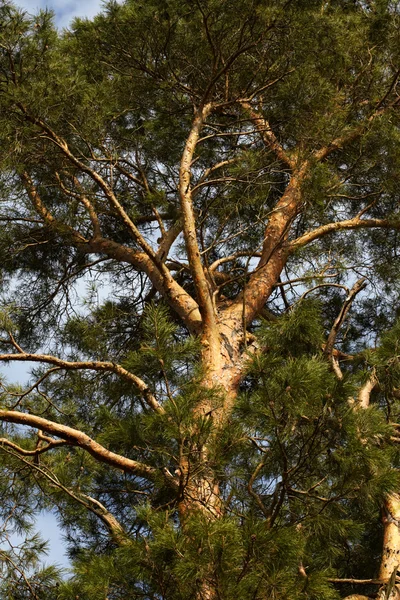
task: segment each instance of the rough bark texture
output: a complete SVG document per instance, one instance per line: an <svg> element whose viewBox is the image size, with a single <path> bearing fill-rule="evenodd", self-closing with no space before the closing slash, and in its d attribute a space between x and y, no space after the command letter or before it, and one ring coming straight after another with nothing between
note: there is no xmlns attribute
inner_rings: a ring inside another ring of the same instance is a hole
<svg viewBox="0 0 400 600"><path fill-rule="evenodd" d="M9 201L4 191L4 222L12 228L21 215L28 223L16 245L10 274L30 273L32 258L19 261L27 246L56 241L50 259L62 274L50 304L76 267L94 256L111 264L105 276L142 289L128 309L142 317L154 297L169 305L173 319L179 322L181 340L196 336L200 349L202 400L190 409L184 447L173 454L147 448L128 447L129 456L144 456L143 463L113 452L82 431L56 421L65 417L61 411L51 420L30 412L29 404L0 409L0 420L38 430L37 448L24 448L3 436L0 443L4 451L40 472L39 458L64 445L75 446L100 462L146 482L138 492L150 495L149 489L169 488L183 529L196 511L215 525L224 514L223 485L210 458L218 435L229 424L249 357L260 351L253 334L275 289L282 291L282 301L273 296L274 310L284 318L291 307L285 297L283 275L288 269L305 284L308 266L321 250L331 273L331 247L323 244L303 259L296 259L307 246L340 233L377 230L400 232L399 208L386 209L394 189L384 181L390 169L389 121L397 137L399 124L395 120L400 74L393 49L381 50L387 40L371 41L384 24L385 3L312 3L310 15L318 36L311 35L311 42L301 39L307 2L298 9L293 2L240 5L241 15L232 27L233 13L204 1L160 13L156 2L145 10L133 0L124 8L114 4L105 18L62 39L67 48L71 38L81 54L62 72L58 45L53 48L58 76L50 86L40 62L48 50L47 39L37 43L37 64L24 66L23 28L13 27L9 43L1 45L1 113L5 119L3 179L10 179ZM92 371L132 386L132 421L138 414L171 421L168 411L175 398L158 367L140 377L121 365L144 348L129 342L110 353L112 360L70 360L24 350L6 327L0 360L44 364L63 372ZM266 508L256 486L264 463L257 465L243 486L268 533L283 506L289 524L293 496L316 500L324 505L348 500L344 495L333 499L318 495L318 482L303 490L295 477L285 490L283 482L288 470L284 448L276 461L276 490L266 494L272 510ZM396 573L400 563L400 496L388 494L382 512L384 534L379 580L330 580L330 584L379 585L378 598L388 600L398 596ZM325 373L336 375L340 387L346 379L340 360L352 359L335 348L339 332L357 294L364 289L364 277L347 289L340 277L347 272L351 281L358 269L339 265L336 285L348 293L319 357ZM116 545L126 545L126 531L97 499L62 489L100 518ZM369 410L378 379L374 369L346 410ZM79 106L58 111L58 89L65 77L82 89L74 100ZM198 584L197 600L220 600L212 571ZM325 59L319 63L317 42L327 31L346 71L337 74L326 41L318 42ZM365 46L347 55L341 16L356 40L364 35ZM25 89L37 81L50 94L36 103ZM98 45L99 63L85 63L87 39ZM99 89L106 107L92 123L90 118ZM42 25L26 25L31 54ZM20 216L17 206L6 212L20 192L25 204ZM104 354L122 334L119 330L107 339ZM290 74L302 100L298 101L286 80ZM298 576L308 582L307 565L300 563ZM225 213L225 197L233 206L226 228ZM174 473L151 466L164 459ZM332 293L327 302L329 319L336 300ZM311 49L316 53L307 69L302 70ZM381 117L383 145L375 139ZM63 323L52 326L64 340ZM198 435L203 424L209 425L207 437ZM366 600L366 596L354 594L346 600ZM312 270L311 279L328 276ZM322 107L315 81L321 82ZM256 448L262 456L269 441ZM344 243L334 260L341 262ZM82 80L76 84L76 63ZM64 357L69 351L68 342L63 342ZM80 421L91 427L90 416ZM58 263L56 253L66 252ZM20 188L15 193L13 175ZM374 256L369 246L364 256Z"/></svg>
<svg viewBox="0 0 400 600"><path fill-rule="evenodd" d="M397 570L400 564L400 533L399 529L400 519L400 496L392 494L387 499L383 507L383 514L382 518L384 526L384 535L383 544L382 561L379 576L382 580L389 580L393 572Z"/></svg>

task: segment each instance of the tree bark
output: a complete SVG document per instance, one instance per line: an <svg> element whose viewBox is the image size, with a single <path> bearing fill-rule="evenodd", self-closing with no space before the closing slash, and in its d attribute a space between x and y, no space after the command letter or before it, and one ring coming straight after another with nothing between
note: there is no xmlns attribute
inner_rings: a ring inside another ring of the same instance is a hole
<svg viewBox="0 0 400 600"><path fill-rule="evenodd" d="M400 532L399 528L400 522L400 496L396 494L390 494L385 501L383 508L383 517L382 517L384 528L382 559L379 575L379 578L383 580L389 580L395 570L399 569L400 561Z"/></svg>

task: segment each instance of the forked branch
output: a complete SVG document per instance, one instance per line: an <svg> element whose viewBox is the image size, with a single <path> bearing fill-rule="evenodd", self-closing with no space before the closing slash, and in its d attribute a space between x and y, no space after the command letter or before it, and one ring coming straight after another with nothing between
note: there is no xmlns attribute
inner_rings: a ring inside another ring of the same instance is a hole
<svg viewBox="0 0 400 600"><path fill-rule="evenodd" d="M96 235L89 240L84 238L81 234L68 225L57 220L47 208L42 200L37 188L28 173L23 173L21 179L36 211L48 226L70 241L75 246L87 253L98 253L121 262L126 262L139 271L146 273L153 284L192 332L198 332L201 324L201 320L197 303L188 292L177 283L164 263L166 254L179 232L179 227L175 228L171 235L165 240L165 244L161 244L159 253L154 261L148 252L135 250L109 239ZM95 227L96 232L100 230ZM162 265L161 270L158 265Z"/></svg>
<svg viewBox="0 0 400 600"><path fill-rule="evenodd" d="M41 430L58 437L70 444L86 451L94 457L98 461L122 470L139 476L152 481L157 477L157 469L148 465L120 455L110 451L81 431L31 414L0 409L0 421L8 422L31 427Z"/></svg>
<svg viewBox="0 0 400 600"><path fill-rule="evenodd" d="M337 359L334 355L334 345L339 331L342 326L345 319L355 298L366 286L366 278L362 278L357 281L349 292L333 325L330 332L326 343L324 349L325 354L331 362L336 374L337 372L338 364L336 364Z"/></svg>

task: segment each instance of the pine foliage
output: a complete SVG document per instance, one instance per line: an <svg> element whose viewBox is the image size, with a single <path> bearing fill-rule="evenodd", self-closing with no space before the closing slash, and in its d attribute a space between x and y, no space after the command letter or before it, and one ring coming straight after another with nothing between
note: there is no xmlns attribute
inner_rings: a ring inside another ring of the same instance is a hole
<svg viewBox="0 0 400 600"><path fill-rule="evenodd" d="M384 557L400 548L382 551L389 525L400 521L388 508L400 492L399 180L400 6L398 0L250 0L162 0L108 2L94 20L78 19L60 33L49 10L31 16L5 0L0 5L0 364L20 365L30 378L24 383L0 382L0 597L9 600L338 600L354 594L370 597L385 594ZM34 519L42 510L56 512L72 567L67 574L51 561L46 544L34 531Z"/></svg>

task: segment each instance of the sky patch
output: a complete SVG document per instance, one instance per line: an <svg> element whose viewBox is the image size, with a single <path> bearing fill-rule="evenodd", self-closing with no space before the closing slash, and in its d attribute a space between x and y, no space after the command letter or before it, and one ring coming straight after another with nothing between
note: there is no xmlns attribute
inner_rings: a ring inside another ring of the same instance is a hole
<svg viewBox="0 0 400 600"><path fill-rule="evenodd" d="M58 28L68 27L75 17L86 17L91 18L100 12L104 3L100 0L84 0L83 2L78 0L71 0L67 1L63 0L20 0L16 2L19 7L34 15L41 9L47 7L55 12L55 22Z"/></svg>

